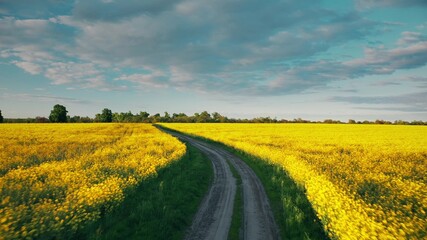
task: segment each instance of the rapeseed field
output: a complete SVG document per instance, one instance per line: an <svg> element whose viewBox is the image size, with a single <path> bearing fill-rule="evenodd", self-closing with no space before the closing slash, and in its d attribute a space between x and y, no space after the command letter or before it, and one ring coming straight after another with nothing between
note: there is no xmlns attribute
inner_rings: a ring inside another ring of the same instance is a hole
<svg viewBox="0 0 427 240"><path fill-rule="evenodd" d="M172 137L147 124L2 124L0 130L0 239L51 239L61 236L61 232L74 232L89 223L97 220L120 204L126 195L142 181L156 174L157 170L182 157L186 151L185 145Z"/></svg>
<svg viewBox="0 0 427 240"><path fill-rule="evenodd" d="M423 126L324 124L217 124L161 124L165 127L220 142L257 157L270 164L278 166L288 173L295 182L305 188L307 196L322 223L329 237L336 239L423 239L427 237L427 132L427 128Z"/></svg>

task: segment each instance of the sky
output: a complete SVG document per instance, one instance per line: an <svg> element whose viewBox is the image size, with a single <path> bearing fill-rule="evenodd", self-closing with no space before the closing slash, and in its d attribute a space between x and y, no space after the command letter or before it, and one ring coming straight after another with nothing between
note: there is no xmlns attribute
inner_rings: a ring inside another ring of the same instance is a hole
<svg viewBox="0 0 427 240"><path fill-rule="evenodd" d="M55 104L65 105L70 116L76 115L93 117L105 107L117 112L180 113L192 114L203 111L218 112L225 116L239 118L268 117L282 119L300 118L314 120L332 119L343 120L427 120L427 0L342 0L338 1L284 0L146 0L142 1L134 0L0 0L0 109L4 118L47 117Z"/></svg>

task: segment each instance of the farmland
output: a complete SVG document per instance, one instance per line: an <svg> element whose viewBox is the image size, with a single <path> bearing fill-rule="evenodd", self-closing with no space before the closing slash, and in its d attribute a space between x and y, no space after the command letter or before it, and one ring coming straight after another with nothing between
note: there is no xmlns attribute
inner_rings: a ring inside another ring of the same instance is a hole
<svg viewBox="0 0 427 240"><path fill-rule="evenodd" d="M213 171L205 158L192 147L188 147L173 137L148 124L10 124L0 125L0 239L46 238L69 238L74 236L102 239L108 236L154 239L159 238L180 239L191 222L191 218L207 190ZM272 198L274 214L281 228L282 238L293 238L297 236L311 236L315 239L323 239L322 230L332 239L422 239L426 237L427 211L427 128L419 126L366 125L342 124L225 124L213 123L195 124L162 123L162 126L195 136L218 142L231 148L252 167L269 191L278 196L280 206L288 206L288 210L278 211ZM283 180L285 175L293 180L291 185ZM270 187L266 181L272 181L279 189ZM172 220L168 222L159 219L165 216ZM231 162L231 155L222 155Z"/></svg>
<svg viewBox="0 0 427 240"><path fill-rule="evenodd" d="M186 151L186 146L174 138L147 124L57 124L43 125L25 124L9 125L0 125L0 224L0 239L44 238L62 237L61 233L72 233L108 214L123 202L126 196L142 182L157 174L158 170L183 157Z"/></svg>
<svg viewBox="0 0 427 240"><path fill-rule="evenodd" d="M421 239L426 237L427 202L427 181L425 173L427 169L427 131L426 127L408 126L303 124L163 124L163 126L189 134L220 142L253 156L272 165L277 166L285 172L298 184L304 188L307 196L329 236L340 239ZM283 197L282 202L286 204L287 198Z"/></svg>

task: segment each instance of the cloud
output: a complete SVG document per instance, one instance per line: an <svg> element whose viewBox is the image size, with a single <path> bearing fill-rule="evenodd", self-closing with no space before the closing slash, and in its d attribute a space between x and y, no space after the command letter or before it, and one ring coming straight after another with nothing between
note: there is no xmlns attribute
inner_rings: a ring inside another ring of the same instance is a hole
<svg viewBox="0 0 427 240"><path fill-rule="evenodd" d="M31 5L27 0L0 0L0 14L4 16L12 16L27 19L42 18L46 18L53 17L59 15L67 15L71 13L71 8L75 1L65 0L43 0L31 1Z"/></svg>
<svg viewBox="0 0 427 240"><path fill-rule="evenodd" d="M402 107L354 107L357 109L369 110L382 111L405 112L403 113L427 113L427 109L422 106L417 107L415 106L404 106Z"/></svg>
<svg viewBox="0 0 427 240"><path fill-rule="evenodd" d="M8 48L6 49L20 48L24 46L30 46L52 50L57 50L61 48L66 44L70 43L70 39L74 38L74 34L73 30L64 27L54 21L47 19L18 19L14 17L4 17L0 19L0 48Z"/></svg>
<svg viewBox="0 0 427 240"><path fill-rule="evenodd" d="M52 95L28 94L30 93L18 93L4 92L0 94L0 99L13 99L17 101L32 102L41 102L62 103L68 103L87 104L92 103L91 101L78 99L75 98L63 97Z"/></svg>
<svg viewBox="0 0 427 240"><path fill-rule="evenodd" d="M424 0L356 0L356 7L359 9L368 9L382 7L427 7L427 2Z"/></svg>
<svg viewBox="0 0 427 240"><path fill-rule="evenodd" d="M417 88L427 88L427 77L421 76L410 76L408 77L407 77L406 81L409 81L417 84Z"/></svg>
<svg viewBox="0 0 427 240"><path fill-rule="evenodd" d="M156 15L143 13L127 15L119 20L115 18L100 18L96 21L86 21L77 15L67 19L62 18L62 23L79 28L81 33L76 39L78 54L86 60L97 61L104 64L116 64L130 66L157 67L162 66L166 69L173 65L193 73L214 73L235 68L239 70L252 67L256 64L270 64L276 61L290 60L310 56L326 50L330 47L347 41L361 38L373 31L375 23L366 20L355 14L340 14L322 9L309 1L271 1L267 4L256 1L245 1L244 4L238 1L204 1L189 0L185 1L170 1L162 6L168 10L155 11ZM98 4L92 14L101 15L113 5L109 4ZM114 2L117 8L127 8L129 3ZM143 5L135 4L134 9L139 9Z"/></svg>
<svg viewBox="0 0 427 240"><path fill-rule="evenodd" d="M85 62L78 58L74 58L73 47L70 43L70 38L74 38L74 33L67 28L63 29L63 24L57 19L50 19L46 20L40 19L27 19L23 20L10 17L0 18L0 57L8 60L13 64L34 76L40 74L51 80L52 84L57 85L67 84L77 86L80 88L93 88L101 90L123 90L124 86L115 86L109 83L105 80L104 71L101 67L91 62Z"/></svg>
<svg viewBox="0 0 427 240"><path fill-rule="evenodd" d="M27 72L34 75L39 74L42 72L42 68L38 65L34 63L30 62L19 62L15 61L13 63Z"/></svg>
<svg viewBox="0 0 427 240"><path fill-rule="evenodd" d="M277 78L274 65L286 61L293 61L313 56L337 45L356 39L361 39L375 31L377 23L364 19L356 13L339 13L324 9L308 1L272 1L267 4L256 1L237 2L223 1L188 1L170 1L161 8L145 8L147 12L142 11L143 6L136 4L130 15L104 18L101 13L113 7L127 9L127 3L115 2L98 4L97 9L92 11L90 16L79 15L77 5L73 16L57 18L60 23L79 29L80 34L76 38L76 55L85 61L111 67L126 67L142 72L135 75L123 73L120 80L155 87L164 86L201 91L230 93L235 94L256 94L258 88L269 89L265 79ZM312 85L304 83L298 83L288 86L296 88L291 91L285 90L283 94L300 91ZM145 74L143 69L156 69L163 74L154 76Z"/></svg>
<svg viewBox="0 0 427 240"><path fill-rule="evenodd" d="M425 90L424 92L387 96L337 96L330 99L329 100L337 102L345 102L355 104L369 104L376 105L380 104L384 106L378 107L362 107L366 109L388 110L392 110L410 112L427 112L427 93ZM357 108L362 108L361 106Z"/></svg>
<svg viewBox="0 0 427 240"><path fill-rule="evenodd" d="M176 3L181 2L174 0L146 0L142 1L136 0L119 1L107 0L87 0L83 1L77 1L73 9L73 13L77 18L89 21L117 21L134 17L135 16L143 14L150 15L155 15L170 9L173 8Z"/></svg>
<svg viewBox="0 0 427 240"><path fill-rule="evenodd" d="M168 86L168 84L166 83L164 74L161 72L153 72L155 73L139 74L123 75L115 79L115 80L132 82L138 84L139 86L143 86L157 88L163 88ZM163 82L159 80L163 79Z"/></svg>
<svg viewBox="0 0 427 240"><path fill-rule="evenodd" d="M272 94L291 93L301 92L307 89L319 86L324 86L331 81L335 81L358 78L371 75L381 75L390 74L398 70L405 69L410 69L426 65L427 63L427 41L415 43L411 45L402 47L397 47L393 49L377 48L366 48L364 57L341 62L324 60L314 62L310 62L304 65L289 68L285 68L265 85L260 88L260 93Z"/></svg>
<svg viewBox="0 0 427 240"><path fill-rule="evenodd" d="M427 41L421 41L408 46L391 49L375 48L366 48L364 58L351 60L343 63L343 66L349 69L354 69L353 73L357 76L358 75L363 76L369 74L388 74L400 69L409 69L424 66L427 62Z"/></svg>
<svg viewBox="0 0 427 240"><path fill-rule="evenodd" d="M31 74L41 74L56 85L66 85L70 88L92 88L104 90L123 90L132 85L136 85L142 88L172 88L231 95L280 95L304 92L313 87L326 86L329 82L378 74L389 74L399 69L408 69L424 66L427 60L427 44L425 36L416 32L404 32L394 48L366 48L364 57L340 62L340 57L333 56L333 60L323 60L318 56L332 48L342 46L355 40L366 40L367 36L378 32L383 24L368 20L356 12L341 12L325 9L319 4L308 0L294 1L272 1L262 2L254 0L240 1L220 0L216 1L200 0L157 0L135 1L92 0L94 1L75 1L72 6L60 1L63 6L68 6L68 11L58 11L67 15L53 15L46 12L31 19L12 17L0 17L0 57ZM16 5L8 4L6 8L18 12L17 8L22 2L17 0ZM44 4L50 5L50 1L46 0Z"/></svg>
<svg viewBox="0 0 427 240"><path fill-rule="evenodd" d="M335 97L331 100L353 103L362 104L395 104L418 105L423 105L427 109L427 98L424 96L427 96L427 92L418 92L420 93L415 93L399 95L391 96L378 96L372 97L350 96L345 96Z"/></svg>
<svg viewBox="0 0 427 240"><path fill-rule="evenodd" d="M401 33L402 36L397 42L398 45L402 46L410 44L412 44L423 41L427 41L427 36L426 36L419 32L412 32L406 31Z"/></svg>
<svg viewBox="0 0 427 240"><path fill-rule="evenodd" d="M415 76L405 76L403 77L395 78L384 80L378 81L374 83L371 84L371 86L378 86L382 87L387 86L399 86L404 85L408 86L408 84L415 85L416 88L427 88L427 77Z"/></svg>
<svg viewBox="0 0 427 240"><path fill-rule="evenodd" d="M87 63L86 64L71 62L51 62L45 74L46 76L54 82L52 83L56 85L75 82L79 82L85 79L95 77L100 74L93 64Z"/></svg>
<svg viewBox="0 0 427 240"><path fill-rule="evenodd" d="M264 43L257 43L250 45L250 58L240 59L243 64L261 62L267 61L269 63L273 62L312 56L320 52L324 52L330 48L350 40L361 39L373 32L377 23L363 19L354 13L337 16L331 20L310 29L299 28L284 31L280 31L268 37L268 40Z"/></svg>
<svg viewBox="0 0 427 240"><path fill-rule="evenodd" d="M101 91L120 91L127 90L127 85L116 85L111 83L105 79L105 77L99 67L92 63L64 62L50 62L46 67L44 74L47 78L51 80L53 85L61 85L65 84L74 86L85 89L87 88L100 90Z"/></svg>

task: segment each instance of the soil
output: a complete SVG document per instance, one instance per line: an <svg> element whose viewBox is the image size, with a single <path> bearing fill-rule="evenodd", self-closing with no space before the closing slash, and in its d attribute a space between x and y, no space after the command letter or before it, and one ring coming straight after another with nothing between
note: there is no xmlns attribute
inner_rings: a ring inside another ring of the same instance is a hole
<svg viewBox="0 0 427 240"><path fill-rule="evenodd" d="M185 239L189 240L198 239L208 239L223 240L227 239L232 217L234 202L237 186L229 165L227 161L236 169L242 180L243 196L243 220L240 238L249 240L262 239L280 239L279 230L275 222L268 198L261 182L252 169L237 156L222 148L190 137L186 135L166 131L171 134L201 150L209 159L212 163L214 172L214 177L213 182L210 188L193 219L192 225L188 230Z"/></svg>

